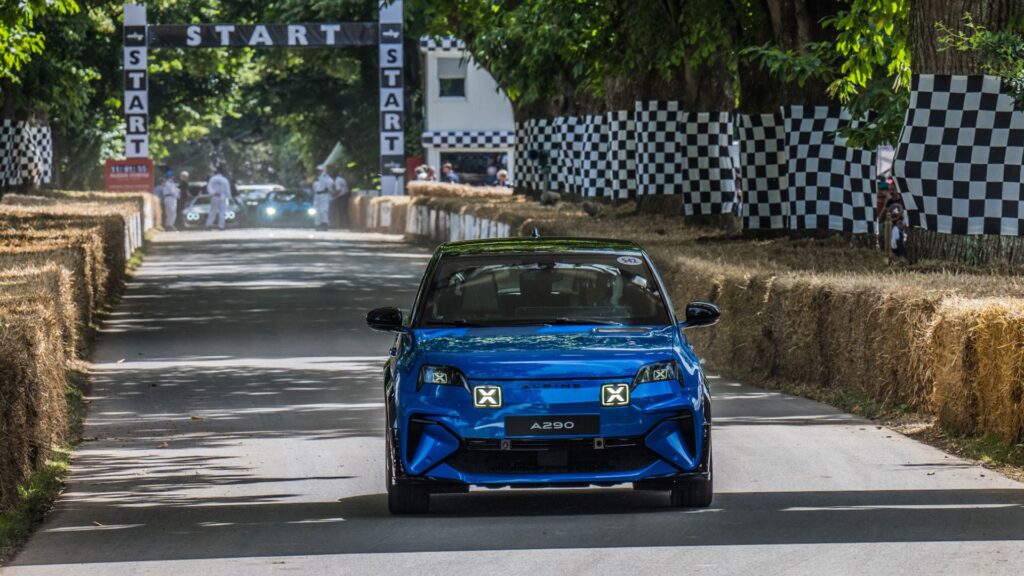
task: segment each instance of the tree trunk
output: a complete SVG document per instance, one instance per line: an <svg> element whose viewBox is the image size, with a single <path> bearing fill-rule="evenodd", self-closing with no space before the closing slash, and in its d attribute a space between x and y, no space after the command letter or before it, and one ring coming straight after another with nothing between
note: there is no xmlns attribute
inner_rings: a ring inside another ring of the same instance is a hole
<svg viewBox="0 0 1024 576"><path fill-rule="evenodd" d="M942 50L940 40L942 36L935 25L940 22L951 30L966 31L964 16L969 13L975 23L996 32L1005 30L1015 16L1024 15L1024 4L1018 0L913 0L910 12L910 48L912 69L915 74L967 75L984 73L981 64L974 52L964 52L953 49Z"/></svg>
<svg viewBox="0 0 1024 576"><path fill-rule="evenodd" d="M804 50L808 43L835 39L835 30L821 26L821 20L844 8L844 2L837 0L756 0L754 9L760 18L759 24L753 32L748 44L753 45L771 44L785 50ZM772 75L757 62L742 57L739 66L740 100L739 111L743 113L771 113L786 105L820 105L829 103L825 83L819 80L810 80L802 86L791 82L785 82Z"/></svg>

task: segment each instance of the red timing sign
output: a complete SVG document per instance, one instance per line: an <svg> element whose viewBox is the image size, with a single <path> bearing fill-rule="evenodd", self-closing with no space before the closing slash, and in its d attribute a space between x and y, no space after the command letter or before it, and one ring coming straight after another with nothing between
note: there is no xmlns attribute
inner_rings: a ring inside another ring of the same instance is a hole
<svg viewBox="0 0 1024 576"><path fill-rule="evenodd" d="M152 159L144 158L133 158L122 160L114 160L110 159L106 160L105 190L113 192L134 191L152 191L154 186L154 175Z"/></svg>

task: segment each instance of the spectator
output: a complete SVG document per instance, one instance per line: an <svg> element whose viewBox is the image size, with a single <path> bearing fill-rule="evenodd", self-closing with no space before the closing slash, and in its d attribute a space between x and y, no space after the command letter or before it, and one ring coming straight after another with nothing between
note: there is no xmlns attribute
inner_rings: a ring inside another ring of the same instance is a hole
<svg viewBox="0 0 1024 576"><path fill-rule="evenodd" d="M902 219L893 222L890 244L891 250L894 256L903 259L907 259L908 255L906 246L907 242L907 225Z"/></svg>
<svg viewBox="0 0 1024 576"><path fill-rule="evenodd" d="M437 177L436 170L433 166L427 164L426 169L426 181L437 181Z"/></svg>
<svg viewBox="0 0 1024 576"><path fill-rule="evenodd" d="M496 186L503 187L512 187L512 184L508 180L508 171L504 169L500 169L496 174Z"/></svg>
<svg viewBox="0 0 1024 576"><path fill-rule="evenodd" d="M168 169L165 173L165 179L162 185L163 189L162 202L164 213L164 228L169 231L175 231L178 212L178 203L180 196L180 190L174 180L174 172Z"/></svg>
<svg viewBox="0 0 1024 576"><path fill-rule="evenodd" d="M486 174L485 185L489 186L493 186L498 185L498 180L497 175L498 169L496 165L492 164L487 167Z"/></svg>
<svg viewBox="0 0 1024 576"><path fill-rule="evenodd" d="M460 180L457 174L453 169L452 164L447 162L442 165L442 169L441 180L444 183L455 184L459 184Z"/></svg>

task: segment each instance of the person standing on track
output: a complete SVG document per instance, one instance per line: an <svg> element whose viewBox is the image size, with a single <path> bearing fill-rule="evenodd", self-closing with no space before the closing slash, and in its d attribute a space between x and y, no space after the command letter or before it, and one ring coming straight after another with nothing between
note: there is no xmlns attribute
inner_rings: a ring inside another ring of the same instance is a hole
<svg viewBox="0 0 1024 576"><path fill-rule="evenodd" d="M163 193L162 202L164 213L164 229L175 232L178 213L178 203L180 196L180 189L174 179L174 172L170 170L165 172L165 180L163 184Z"/></svg>
<svg viewBox="0 0 1024 576"><path fill-rule="evenodd" d="M317 167L320 172L319 176L313 185L315 217L316 230L327 231L329 227L330 211L332 195L334 193L335 185L325 165L320 165Z"/></svg>
<svg viewBox="0 0 1024 576"><path fill-rule="evenodd" d="M224 166L219 164L215 170L215 175L211 178L207 184L207 192L210 196L210 209L207 217L206 224L207 229L211 229L215 220L219 230L224 230L226 214L231 197L231 183L224 174Z"/></svg>

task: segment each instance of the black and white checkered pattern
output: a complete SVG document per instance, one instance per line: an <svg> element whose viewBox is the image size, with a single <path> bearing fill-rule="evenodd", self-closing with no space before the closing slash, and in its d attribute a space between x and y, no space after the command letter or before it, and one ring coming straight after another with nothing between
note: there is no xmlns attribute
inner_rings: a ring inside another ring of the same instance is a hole
<svg viewBox="0 0 1024 576"><path fill-rule="evenodd" d="M440 148L451 149L455 148L470 149L504 149L511 148L515 145L516 135L514 131L429 131L422 134L422 145L426 148Z"/></svg>
<svg viewBox="0 0 1024 576"><path fill-rule="evenodd" d="M420 42L420 52L460 52L465 51L466 47L464 41L454 37L445 37L441 38L427 37L421 37Z"/></svg>
<svg viewBox="0 0 1024 576"><path fill-rule="evenodd" d="M582 117L582 151L578 169L581 194L587 197L611 197L611 192L608 188L608 172L609 138L608 125L605 115L591 115Z"/></svg>
<svg viewBox="0 0 1024 576"><path fill-rule="evenodd" d="M637 183L639 194L684 194L683 209L685 215L729 213L735 194L735 176L728 148L732 129L729 113L687 113L681 110L678 102L654 101L636 103Z"/></svg>
<svg viewBox="0 0 1024 576"><path fill-rule="evenodd" d="M23 185L38 185L50 183L52 175L52 135L49 125L35 125L21 121L4 120L0 121L0 187L11 187Z"/></svg>
<svg viewBox="0 0 1024 576"><path fill-rule="evenodd" d="M581 118L573 116L557 117L554 122L556 127L554 148L558 151L555 173L557 183L556 190L565 193L577 195L581 194L581 184L579 168L581 164L584 145L581 132Z"/></svg>
<svg viewBox="0 0 1024 576"><path fill-rule="evenodd" d="M530 160L528 156L532 140L531 128L534 120L516 121L515 127L516 137L514 150L515 166L515 186L530 190L536 189L536 164Z"/></svg>
<svg viewBox="0 0 1024 576"><path fill-rule="evenodd" d="M1024 180L1021 167L1024 162L1024 112L1018 109L999 78L991 76L958 76L914 75L910 103L896 156L894 171L899 189L903 192L911 225L942 233L961 234L1024 235Z"/></svg>
<svg viewBox="0 0 1024 576"><path fill-rule="evenodd" d="M771 114L742 114L737 117L740 150L739 169L741 176L740 183L744 196L742 217L745 229L783 229L787 227L789 211L785 128L781 112Z"/></svg>
<svg viewBox="0 0 1024 576"><path fill-rule="evenodd" d="M611 197L618 199L636 198L637 192L637 169L635 112L630 110L608 112L605 116L605 131L608 142L607 161L607 186Z"/></svg>
<svg viewBox="0 0 1024 576"><path fill-rule="evenodd" d="M787 164L790 195L790 229L828 229L856 233L874 233L876 228L874 209L875 167L875 151L845 147L845 141L835 134L841 122L850 120L848 113L836 107L818 106L791 106L784 109L787 141Z"/></svg>
<svg viewBox="0 0 1024 576"><path fill-rule="evenodd" d="M20 175L20 163L17 156L15 142L17 131L17 127L15 122L7 119L0 119L0 188L18 185L15 179Z"/></svg>

